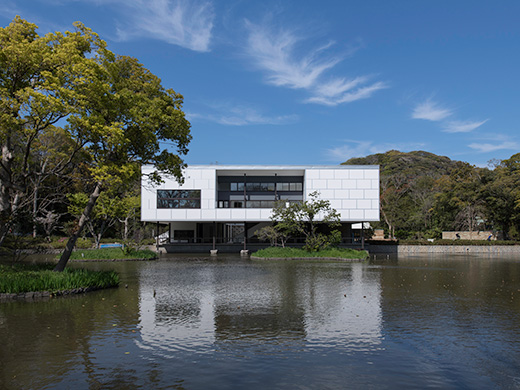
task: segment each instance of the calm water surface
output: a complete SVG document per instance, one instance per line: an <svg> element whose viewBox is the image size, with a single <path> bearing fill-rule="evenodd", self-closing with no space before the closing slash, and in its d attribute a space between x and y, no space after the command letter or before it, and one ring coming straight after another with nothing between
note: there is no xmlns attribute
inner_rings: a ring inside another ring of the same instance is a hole
<svg viewBox="0 0 520 390"><path fill-rule="evenodd" d="M97 263L71 265L99 269L115 269L123 276L120 288L43 301L0 303L0 389L6 389L400 389L431 388L454 389L520 389L520 258L496 258L463 256L441 257L409 257L363 263L313 262L261 262L220 255L216 260L206 257L166 256L155 262Z"/></svg>

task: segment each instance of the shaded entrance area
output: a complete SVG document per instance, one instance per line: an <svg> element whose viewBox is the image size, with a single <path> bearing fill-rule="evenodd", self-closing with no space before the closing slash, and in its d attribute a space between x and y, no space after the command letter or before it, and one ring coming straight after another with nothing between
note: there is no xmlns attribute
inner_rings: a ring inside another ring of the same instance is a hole
<svg viewBox="0 0 520 390"><path fill-rule="evenodd" d="M221 252L230 253L235 253L243 249L256 250L270 246L269 242L257 239L256 232L262 228L271 225L271 222L172 222L162 225L159 246L169 253L185 253L196 252L200 253L207 252L212 249L217 249ZM364 248L364 229L353 228L353 223L342 223L339 229L342 236L340 247ZM305 237L292 237L287 241L287 246L302 247L305 242Z"/></svg>

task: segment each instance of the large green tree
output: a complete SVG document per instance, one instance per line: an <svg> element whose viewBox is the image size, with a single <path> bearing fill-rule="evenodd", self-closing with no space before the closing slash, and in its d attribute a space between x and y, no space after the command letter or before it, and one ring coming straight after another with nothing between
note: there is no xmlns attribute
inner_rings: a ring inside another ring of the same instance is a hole
<svg viewBox="0 0 520 390"><path fill-rule="evenodd" d="M63 270L100 194L108 188L117 187L122 188L135 182L139 177L141 164L154 164L157 170L149 176L151 181L160 182L162 173L170 174L182 182L183 156L191 139L190 126L182 110L183 96L163 87L160 80L134 58L116 55L106 49L106 43L90 30L79 23L75 24L75 31L62 33L58 32L39 36L35 25L16 17L8 27L0 29L0 145L1 149L0 172L0 244L20 207L22 200L27 197L29 185L42 165L34 162L47 152L56 154L61 148L46 148L41 136L59 128L67 141L66 160L52 165L59 170L81 152L81 178L83 187L88 190L88 201L79 219L76 232L70 239L56 267L57 272Z"/></svg>
<svg viewBox="0 0 520 390"><path fill-rule="evenodd" d="M0 146L1 150L0 167L0 246L26 198L30 181L37 182L41 167L37 162L35 151L45 154L45 147L41 140L41 136L62 120L75 112L78 105L76 88L85 82L82 68L78 65L84 63L89 53L101 43L94 33L80 24L76 24L76 31L63 33L50 33L40 37L37 33L35 25L16 17L6 28L0 28ZM76 155L74 151L70 151L67 158L52 168L59 170ZM51 167L46 166L46 175ZM76 145L78 151L81 145Z"/></svg>
<svg viewBox="0 0 520 390"><path fill-rule="evenodd" d="M78 238L100 194L110 186L131 186L140 175L141 164L152 164L158 169L150 175L149 179L156 182L161 182L161 173L169 174L182 182L182 168L186 166L181 156L187 153L187 146L191 139L190 126L182 110L183 97L172 90L163 88L160 79L145 68L134 57L118 56L101 47L96 54L85 63L84 72L89 78L89 83L82 84L77 91L81 100L81 108L68 118L67 129L77 143L84 145L83 150L87 157L85 164L89 173L90 193L87 204L78 222L78 228L75 234L70 238L56 267L57 271L63 270Z"/></svg>

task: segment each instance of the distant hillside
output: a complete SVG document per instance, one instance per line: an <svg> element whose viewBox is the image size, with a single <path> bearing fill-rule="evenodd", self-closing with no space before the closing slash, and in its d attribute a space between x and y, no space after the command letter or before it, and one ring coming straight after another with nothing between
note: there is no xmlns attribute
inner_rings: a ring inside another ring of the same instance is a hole
<svg viewBox="0 0 520 390"><path fill-rule="evenodd" d="M374 154L366 157L358 158L351 158L341 165L380 165L381 176L386 176L398 173L408 177L424 176L437 177L448 174L454 169L460 166L461 162L452 160L450 158L423 151L402 152L394 150L384 153Z"/></svg>
<svg viewBox="0 0 520 390"><path fill-rule="evenodd" d="M505 238L520 240L520 153L515 154L508 159L499 161L493 170L473 166L468 163L454 160L423 151L403 152L393 150L385 153L376 154L361 158L351 158L342 164L349 165L380 165L380 185L381 223L373 223L373 227L384 228L389 237L406 238L440 238L441 232L457 230L466 231L491 230L503 233Z"/></svg>

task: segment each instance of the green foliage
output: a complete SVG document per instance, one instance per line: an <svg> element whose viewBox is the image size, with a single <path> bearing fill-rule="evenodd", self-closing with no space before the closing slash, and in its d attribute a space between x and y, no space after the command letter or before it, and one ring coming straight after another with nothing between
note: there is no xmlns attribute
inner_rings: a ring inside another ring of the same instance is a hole
<svg viewBox="0 0 520 390"><path fill-rule="evenodd" d="M461 230L474 231L486 229L501 231L512 239L520 229L520 154L513 155L510 159L499 161L493 170L476 167L460 161L453 161L448 158L421 151L405 153L393 151L360 158L350 159L344 164L380 164L381 196L380 194L382 224L375 223L374 227L384 227L390 238L408 239L417 238L440 238L440 232L444 231Z"/></svg>
<svg viewBox="0 0 520 390"><path fill-rule="evenodd" d="M83 251L77 250L72 253L71 259L82 260L95 260L128 259L153 259L157 258L157 254L150 250L146 249L140 250L131 249L124 250L121 248L103 248L99 249L95 249Z"/></svg>
<svg viewBox="0 0 520 390"><path fill-rule="evenodd" d="M339 242L341 236L334 228L339 227L340 223L339 215L336 210L331 207L328 200L319 199L319 192L316 191L308 195L308 201L287 204L283 200L277 203L272 213L271 218L277 231L287 237L297 234L301 234L305 236L306 242L305 249L311 252L325 249Z"/></svg>
<svg viewBox="0 0 520 390"><path fill-rule="evenodd" d="M58 273L52 271L54 264L38 264L34 265L24 264L17 264L12 266L4 265L0 265L0 293L17 293L28 292L47 291L52 293L60 291L91 287L98 288L116 287L119 283L119 277L114 271L94 271L82 269L68 269L63 272Z"/></svg>
<svg viewBox="0 0 520 390"><path fill-rule="evenodd" d="M270 225L262 228L258 230L253 233L257 236L258 240L269 241L271 246L277 246L282 234L275 226ZM282 241L282 246L284 246L284 244Z"/></svg>
<svg viewBox="0 0 520 390"><path fill-rule="evenodd" d="M255 252L251 255L258 257L269 258L327 258L350 259L366 259L368 256L368 252L361 250L357 250L345 248L333 248L322 250L318 252L312 252L302 249L290 247L280 248L282 247L269 247Z"/></svg>

